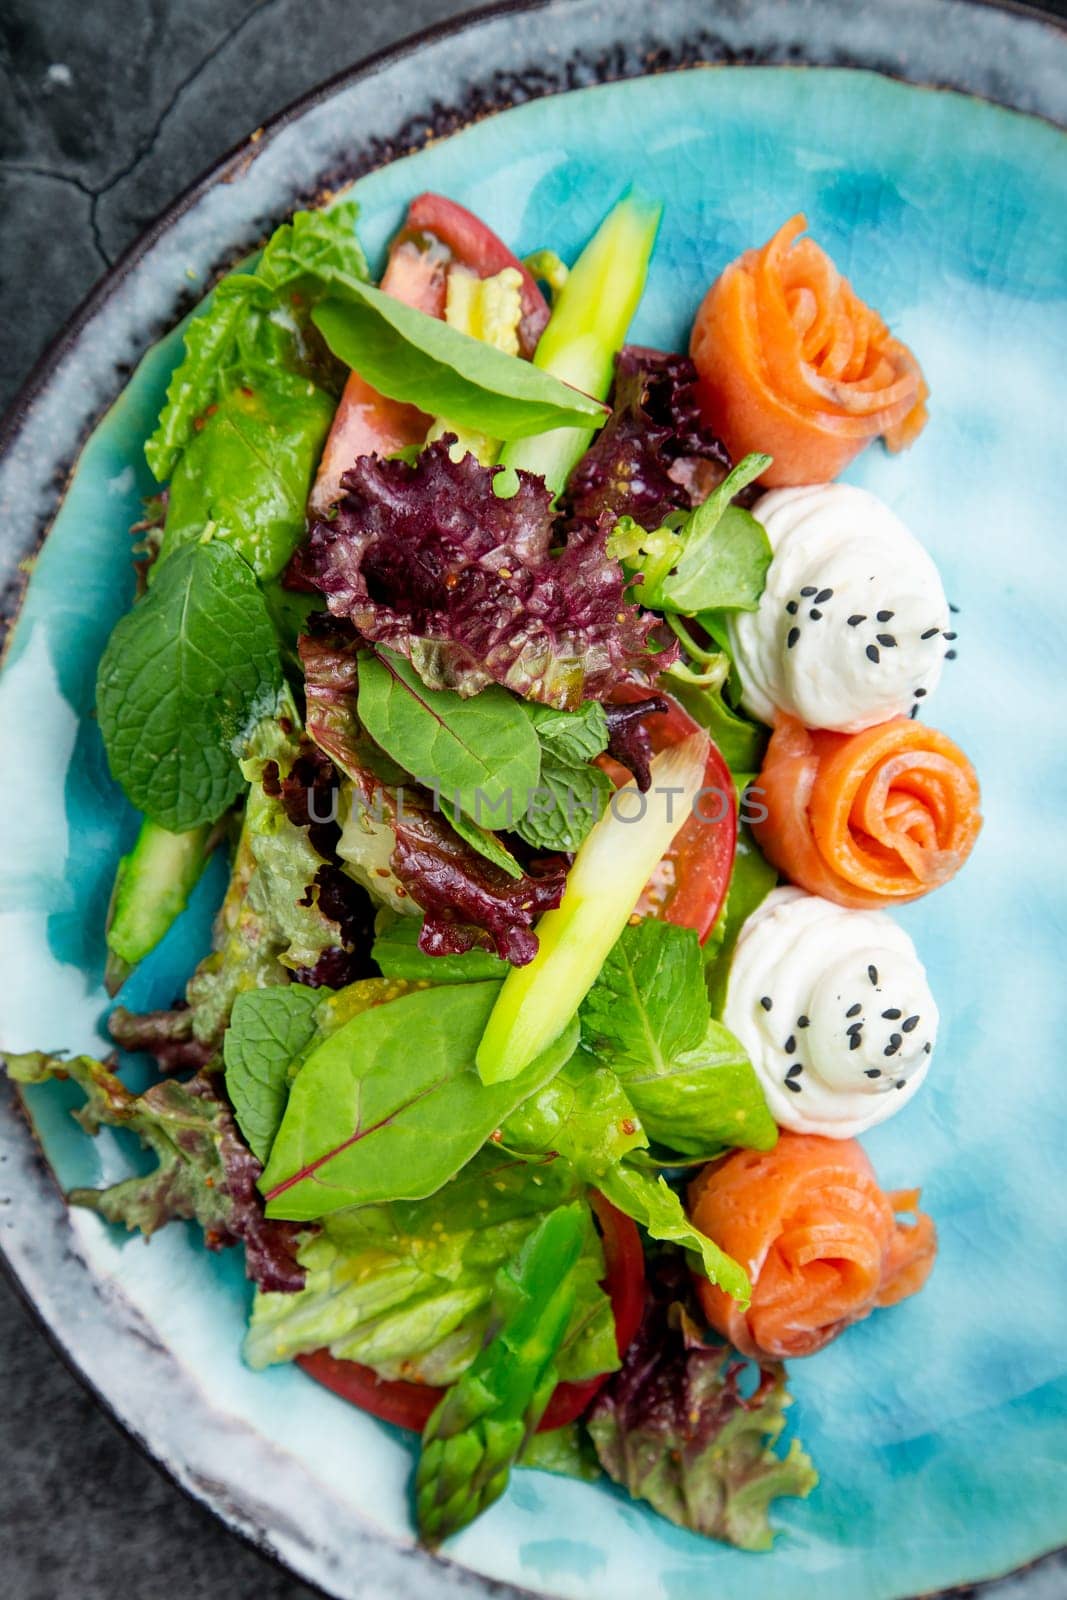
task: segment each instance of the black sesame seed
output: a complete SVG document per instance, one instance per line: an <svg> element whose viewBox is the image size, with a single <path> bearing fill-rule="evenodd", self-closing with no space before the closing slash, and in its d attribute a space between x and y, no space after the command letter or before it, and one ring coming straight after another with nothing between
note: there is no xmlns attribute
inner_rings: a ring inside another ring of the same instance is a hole
<svg viewBox="0 0 1067 1600"><path fill-rule="evenodd" d="M810 620L821 620L823 616L822 611L814 607L809 613Z"/></svg>
<svg viewBox="0 0 1067 1600"><path fill-rule="evenodd" d="M792 649L796 644L800 637L800 629L794 626L790 630L787 637L787 648Z"/></svg>
<svg viewBox="0 0 1067 1600"><path fill-rule="evenodd" d="M773 1002L770 996L765 996L760 997L760 1005L766 1012L770 1012L772 1008Z"/></svg>
<svg viewBox="0 0 1067 1600"><path fill-rule="evenodd" d="M890 1037L889 1043L885 1048L884 1055L888 1057L896 1054L900 1047L902 1042L902 1036L898 1033L893 1033Z"/></svg>
<svg viewBox="0 0 1067 1600"><path fill-rule="evenodd" d="M890 1008L882 1012L882 1017L887 1020L899 1020L902 1015L902 1011L898 1008Z"/></svg>
<svg viewBox="0 0 1067 1600"><path fill-rule="evenodd" d="M919 1022L920 1018L918 1014L914 1014L905 1019L902 1023L902 1028L903 1032L908 1033L912 1032Z"/></svg>
<svg viewBox="0 0 1067 1600"><path fill-rule="evenodd" d="M896 613L891 610L882 610L876 613L876 617L878 621L884 623L890 621Z"/></svg>
<svg viewBox="0 0 1067 1600"><path fill-rule="evenodd" d="M878 983L878 972L876 967L872 964L867 967L867 973L870 983L876 986Z"/></svg>
<svg viewBox="0 0 1067 1600"><path fill-rule="evenodd" d="M817 586L809 585L801 588L799 592L802 598L809 598L815 595L817 591Z"/></svg>
<svg viewBox="0 0 1067 1600"><path fill-rule="evenodd" d="M798 1081L788 1078L785 1079L785 1087L791 1091L797 1093L801 1092L802 1086Z"/></svg>
<svg viewBox="0 0 1067 1600"><path fill-rule="evenodd" d="M849 1046L850 1050L854 1050L861 1047L862 1040L859 1034L853 1034L850 1039Z"/></svg>
<svg viewBox="0 0 1067 1600"><path fill-rule="evenodd" d="M862 614L854 614L847 619L849 627L855 627L866 620L866 616Z"/></svg>
<svg viewBox="0 0 1067 1600"><path fill-rule="evenodd" d="M880 661L880 654L878 648L872 644L866 647L865 654L869 660L876 664Z"/></svg>
<svg viewBox="0 0 1067 1600"><path fill-rule="evenodd" d="M790 1035L783 1047L785 1053L790 1054L794 1053L796 1049L796 1040L794 1035Z"/></svg>
<svg viewBox="0 0 1067 1600"><path fill-rule="evenodd" d="M959 614L960 609L956 604L949 603L949 609L951 613L955 614Z"/></svg>
<svg viewBox="0 0 1067 1600"><path fill-rule="evenodd" d="M943 635L946 641L954 641L958 638L958 634L953 631L946 631Z"/></svg>
<svg viewBox="0 0 1067 1600"><path fill-rule="evenodd" d="M787 1079L793 1079L803 1072L803 1067L801 1063L795 1063L789 1067L786 1075Z"/></svg>
<svg viewBox="0 0 1067 1600"><path fill-rule="evenodd" d="M927 1042L924 1046L924 1053L928 1055L932 1053L932 1049L933 1047L932 1042Z"/></svg>
<svg viewBox="0 0 1067 1600"><path fill-rule="evenodd" d="M920 635L920 639L924 641L934 637L939 634L940 630L939 628L935 626L927 630Z"/></svg>
<svg viewBox="0 0 1067 1600"><path fill-rule="evenodd" d="M951 649L945 652L945 660L956 660L958 652L954 649Z"/></svg>
<svg viewBox="0 0 1067 1600"><path fill-rule="evenodd" d="M928 691L924 688L917 688L914 692L915 699L921 699L926 697Z"/></svg>
<svg viewBox="0 0 1067 1600"><path fill-rule="evenodd" d="M881 633L876 636L879 644L886 648L895 648L897 644L896 637L888 633Z"/></svg>
<svg viewBox="0 0 1067 1600"><path fill-rule="evenodd" d="M881 1069L874 1068L865 1070L865 1076L872 1079L879 1078L882 1074Z"/></svg>
<svg viewBox="0 0 1067 1600"><path fill-rule="evenodd" d="M798 611L798 601L792 600L787 603L786 608L788 614L795 616Z"/></svg>
<svg viewBox="0 0 1067 1600"><path fill-rule="evenodd" d="M918 705L914 705L910 708L909 717L914 721L917 717L919 708Z"/></svg>
<svg viewBox="0 0 1067 1600"><path fill-rule="evenodd" d="M903 1089L906 1085L906 1080L902 1078L896 1081L895 1086L896 1089L899 1090Z"/></svg>
<svg viewBox="0 0 1067 1600"><path fill-rule="evenodd" d="M846 1017L852 1018L860 1014L862 1010L862 1003L858 1002L850 1007L845 1013Z"/></svg>
<svg viewBox="0 0 1067 1600"><path fill-rule="evenodd" d="M862 1032L864 1025L862 1020L850 1024L845 1033L850 1036Z"/></svg>
<svg viewBox="0 0 1067 1600"><path fill-rule="evenodd" d="M822 604L828 601L833 595L833 588L824 588L816 595L815 600L816 604Z"/></svg>
<svg viewBox="0 0 1067 1600"><path fill-rule="evenodd" d="M806 1015L802 1015L797 1018L797 1028L807 1028L810 1024L810 1020Z"/></svg>

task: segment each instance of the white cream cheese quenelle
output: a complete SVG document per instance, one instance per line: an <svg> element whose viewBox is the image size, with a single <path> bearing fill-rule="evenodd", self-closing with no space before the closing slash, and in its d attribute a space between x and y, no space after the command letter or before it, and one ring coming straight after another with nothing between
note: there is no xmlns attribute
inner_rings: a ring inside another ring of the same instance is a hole
<svg viewBox="0 0 1067 1600"><path fill-rule="evenodd" d="M937 1032L938 1012L910 937L885 912L849 910L793 887L775 889L745 922L731 964L723 1020L747 1050L765 1093L770 1111L780 1126L798 1132L841 1138L852 1138L899 1111L920 1087L929 1066Z"/></svg>
<svg viewBox="0 0 1067 1600"><path fill-rule="evenodd" d="M900 519L872 493L842 483L772 491L759 501L753 513L765 528L774 553L758 610L730 615L730 640L746 712L769 725L781 711L814 728L852 733L910 711L933 693L955 636L940 576L928 553Z"/></svg>

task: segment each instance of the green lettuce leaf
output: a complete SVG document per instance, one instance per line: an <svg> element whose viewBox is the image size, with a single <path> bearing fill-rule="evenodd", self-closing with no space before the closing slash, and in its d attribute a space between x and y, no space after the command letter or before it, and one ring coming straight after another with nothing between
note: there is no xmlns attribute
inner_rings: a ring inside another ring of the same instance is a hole
<svg viewBox="0 0 1067 1600"><path fill-rule="evenodd" d="M615 1073L579 1050L548 1084L524 1101L502 1124L499 1141L505 1148L535 1158L553 1151L574 1165L587 1181L595 1186L603 1175L631 1152L648 1144L639 1116Z"/></svg>
<svg viewBox="0 0 1067 1600"><path fill-rule="evenodd" d="M623 1162L601 1173L597 1185L605 1196L622 1211L643 1226L653 1239L678 1245L693 1254L707 1278L745 1307L750 1301L751 1287L745 1270L710 1239L691 1224L677 1195L665 1179Z"/></svg>
<svg viewBox="0 0 1067 1600"><path fill-rule="evenodd" d="M724 1007L731 961L738 937L745 922L777 884L778 876L757 845L750 829L743 822L739 827L735 859L727 897L716 923L702 948L706 966L706 978L712 1015L720 1019Z"/></svg>
<svg viewBox="0 0 1067 1600"><path fill-rule="evenodd" d="M774 1145L778 1134L757 1077L742 1046L722 1024L711 1019L700 946L694 931L649 918L626 928L609 955L581 1010L584 1045L618 1077L651 1139L685 1156L712 1156L731 1144L766 1150Z"/></svg>
<svg viewBox="0 0 1067 1600"><path fill-rule="evenodd" d="M167 480L210 408L240 382L251 377L274 382L289 372L305 379L318 377L323 364L321 341L307 320L307 311L338 274L349 280L367 277L366 262L354 230L357 208L351 201L328 211L300 212L273 234L255 270L231 273L216 288L204 308L189 323L184 334L185 353L171 379L157 429L146 446L147 462L159 482Z"/></svg>
<svg viewBox="0 0 1067 1600"><path fill-rule="evenodd" d="M557 1359L561 1378L578 1382L618 1366L611 1305L599 1284L604 1269L599 1237L583 1200L585 1186L571 1167L559 1160L535 1169L492 1148L476 1156L449 1184L425 1200L362 1207L327 1218L320 1231L302 1241L298 1258L308 1274L301 1294L257 1294L243 1352L256 1369L325 1347L336 1357L368 1364L384 1379L403 1378L445 1387L467 1369L485 1340L495 1273L518 1252L543 1215L559 1206L581 1200L586 1213L575 1306Z"/></svg>
<svg viewBox="0 0 1067 1600"><path fill-rule="evenodd" d="M807 1497L819 1480L800 1442L793 1440L784 1455L776 1450L790 1400L782 1367L764 1367L754 1393L743 1392L741 1381L748 1365L725 1346L704 1344L683 1303L654 1296L621 1370L597 1398L587 1427L602 1465L612 1479L676 1524L751 1552L770 1549L774 1534L768 1515L773 1500L785 1496Z"/></svg>

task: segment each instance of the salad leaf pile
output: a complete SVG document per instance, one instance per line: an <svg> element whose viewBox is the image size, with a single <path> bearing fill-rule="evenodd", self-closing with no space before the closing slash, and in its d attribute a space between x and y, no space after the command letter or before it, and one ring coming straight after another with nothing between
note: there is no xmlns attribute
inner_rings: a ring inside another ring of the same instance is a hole
<svg viewBox="0 0 1067 1600"><path fill-rule="evenodd" d="M493 235L473 265L453 256L483 226L455 207L444 237L414 226L400 235L405 271L435 284L440 317L370 285L351 206L298 215L193 318L147 458L166 489L162 529L153 526L143 593L112 635L98 672L98 718L112 772L145 820L115 889L108 977L118 986L180 912L213 844L230 839L233 869L208 952L173 1010L137 1016L118 1006L108 1022L119 1046L153 1052L166 1078L134 1096L108 1061L8 1057L8 1071L23 1084L70 1077L85 1094L84 1127L128 1129L155 1157L150 1172L69 1199L146 1235L173 1218L199 1224L211 1248L241 1243L257 1290L244 1354L253 1367L320 1354L366 1367L379 1383L432 1386L414 1492L421 1536L434 1547L496 1500L520 1461L589 1475L597 1466L676 1521L753 1549L769 1543L768 1502L814 1481L802 1452L774 1453L786 1400L778 1371L747 1395L732 1357L701 1342L686 1284L701 1273L743 1305L751 1292L745 1269L691 1222L674 1181L678 1170L737 1148L770 1149L777 1133L745 1050L719 1020L724 966L744 918L775 880L746 836L726 895L735 816L704 947L692 927L630 915L640 885L678 831L674 825L635 852L585 977L524 1057L485 1071L486 1028L517 973L553 947L565 893L578 893L619 782L640 801L675 755L653 733L684 707L716 740L740 791L758 767L762 734L733 708L723 615L758 603L770 554L763 529L736 501L768 458L731 462L701 421L689 359L620 345L642 288L660 209L631 195L607 219L559 290L540 345L520 336L540 293ZM357 456L308 524L308 494L347 382L426 414L422 447ZM707 778L711 749L699 731L677 740L690 794ZM659 1276L635 1343L624 1307L640 1293L644 1254ZM564 1385L578 1393L566 1429L556 1429L548 1406Z"/></svg>

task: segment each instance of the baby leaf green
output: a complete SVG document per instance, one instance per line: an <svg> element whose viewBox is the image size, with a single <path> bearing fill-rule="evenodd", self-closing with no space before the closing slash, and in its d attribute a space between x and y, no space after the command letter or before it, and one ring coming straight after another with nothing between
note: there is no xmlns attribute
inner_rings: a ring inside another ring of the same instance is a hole
<svg viewBox="0 0 1067 1600"><path fill-rule="evenodd" d="M275 630L253 573L237 551L222 542L189 545L166 562L147 595L116 625L102 658L97 677L97 710L111 771L135 806L171 832L182 832L216 820L234 800L243 783L237 757L254 721L274 710L282 680Z"/></svg>
<svg viewBox="0 0 1067 1600"><path fill-rule="evenodd" d="M359 1014L311 1052L298 1073L261 1183L269 1216L308 1221L348 1206L426 1197L455 1175L521 1101L549 1081L574 1052L579 1031L575 1022L515 1080L488 1087L482 1084L474 1065L475 1052L499 990L499 983L483 983L422 990Z"/></svg>
<svg viewBox="0 0 1067 1600"><path fill-rule="evenodd" d="M405 770L440 793L481 826L493 830L510 827L525 811L540 775L541 755L537 735L518 700L501 687L491 686L472 697L463 697L452 690L428 690L408 660L385 648L361 653L359 660L358 714L368 734Z"/></svg>
<svg viewBox="0 0 1067 1600"><path fill-rule="evenodd" d="M332 352L381 393L497 439L513 440L564 427L598 427L608 415L606 406L528 362L504 352L355 279L337 279L338 296L317 307L311 316Z"/></svg>

